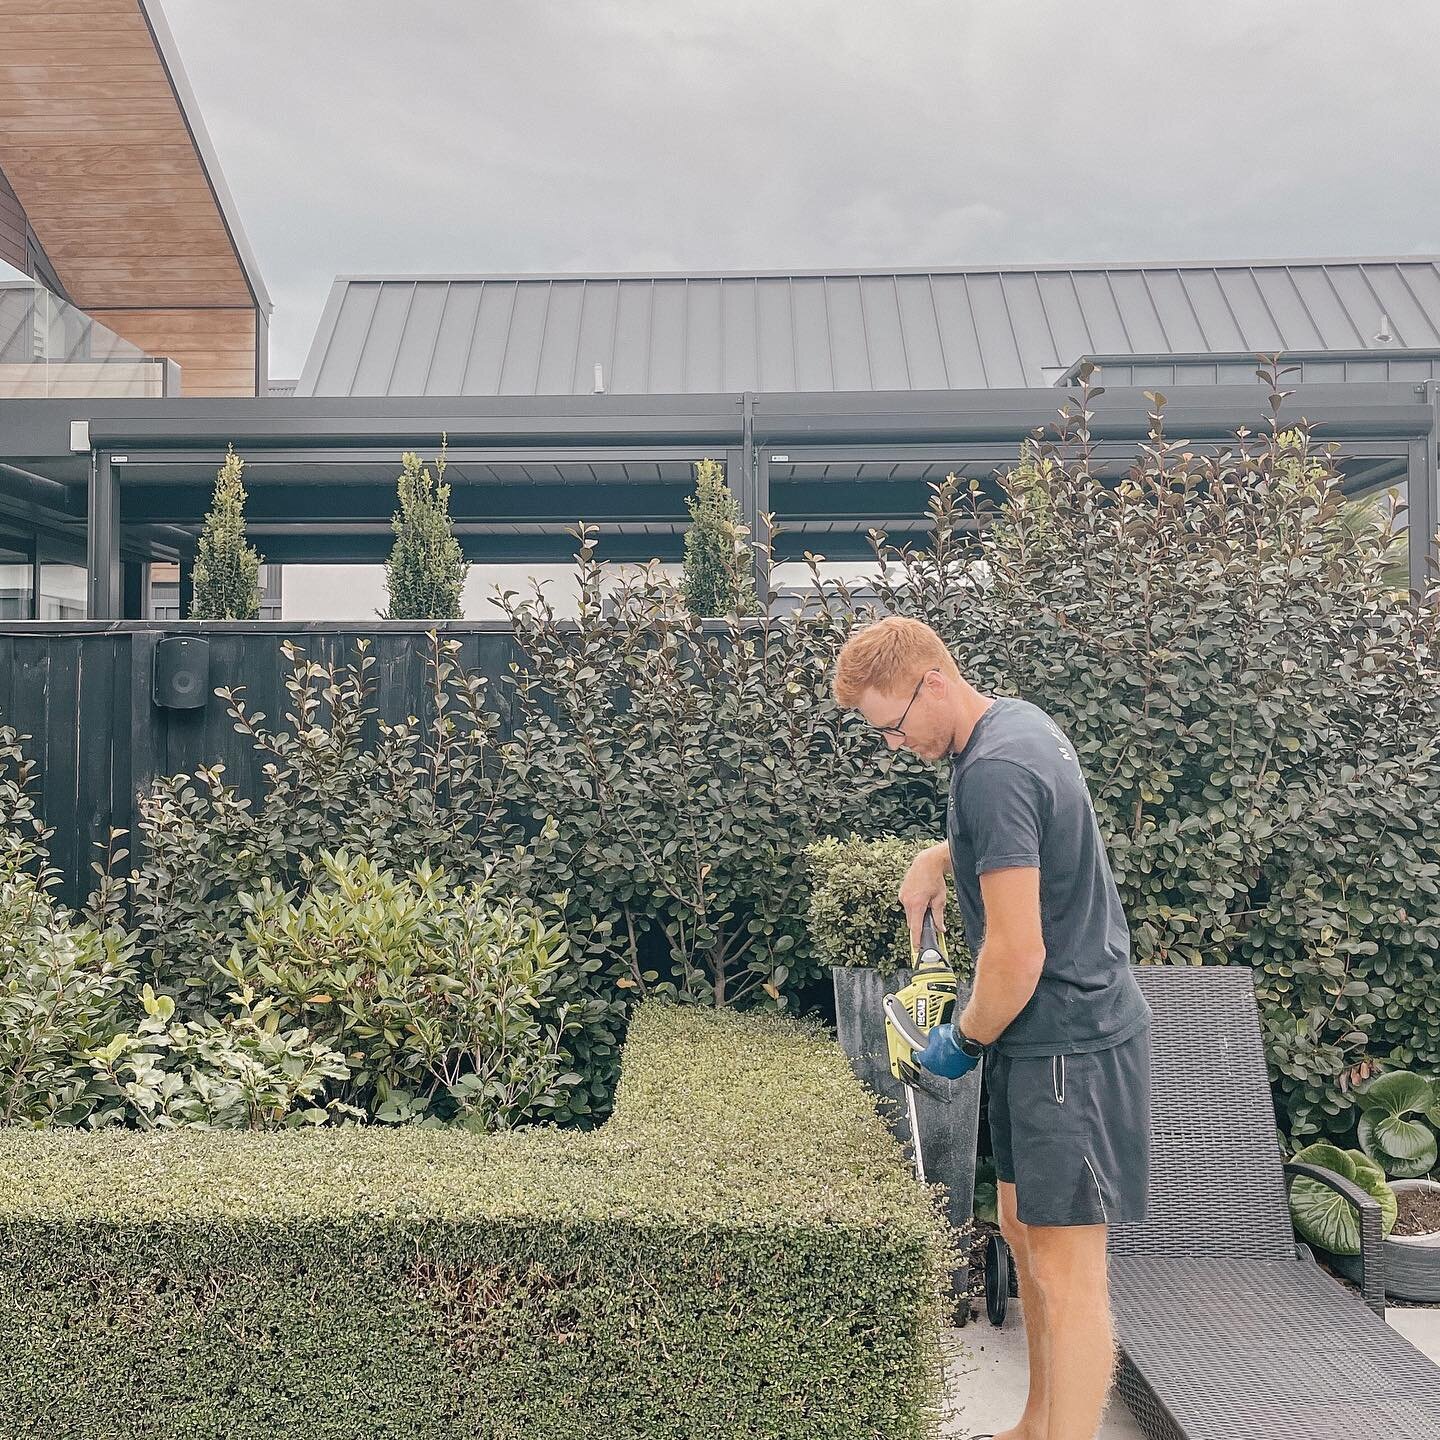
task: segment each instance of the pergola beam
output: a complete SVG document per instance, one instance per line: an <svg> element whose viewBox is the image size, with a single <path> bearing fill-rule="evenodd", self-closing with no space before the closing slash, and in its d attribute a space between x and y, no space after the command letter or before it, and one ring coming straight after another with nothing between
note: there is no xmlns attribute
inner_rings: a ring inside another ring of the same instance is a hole
<svg viewBox="0 0 1440 1440"><path fill-rule="evenodd" d="M168 524L172 535L194 535L209 499L209 484L230 443L247 459L252 521L284 523L275 560L330 555L359 559L389 535L344 533L344 521L388 522L393 481L405 448L431 457L445 431L457 469L451 504L461 524L501 518L516 523L503 540L477 532L466 543L505 547L503 558L524 561L556 547L542 529L554 520L604 522L631 517L655 522L648 549L679 553L691 461L706 456L722 459L751 531L772 508L782 529L780 555L821 535L851 547L868 544L857 532L816 529L822 523L888 516L923 497L931 466L974 472L1012 463L1025 436L1054 425L1067 392L1045 387L1027 390L651 396L473 397L382 397L278 399L45 400L8 402L0 427L0 460L43 482L58 524L63 500L85 496L92 613L111 616L120 606L120 521L132 550L145 525ZM1404 478L1410 493L1411 580L1424 581L1429 542L1440 520L1434 448L1440 415L1433 383L1302 385L1286 401L1282 415L1312 422L1319 437L1341 443L1357 490ZM1257 432L1269 422L1268 400L1259 385L1176 386L1164 411L1168 437L1221 448L1242 424ZM1094 401L1090 432L1100 457L1119 466L1148 435L1150 402L1140 389L1111 389ZM70 452L70 422L87 421L93 453ZM826 474L826 466L877 467L876 477ZM631 478L600 467L628 464L648 469ZM582 483L571 483L565 467L587 467ZM544 467L544 482L527 479L523 466ZM641 541L616 534L604 543L629 547ZM482 476L465 475L466 467L496 466ZM661 466L676 466L675 478L657 478ZM185 548L174 539L155 553ZM799 516L816 524L796 530Z"/></svg>

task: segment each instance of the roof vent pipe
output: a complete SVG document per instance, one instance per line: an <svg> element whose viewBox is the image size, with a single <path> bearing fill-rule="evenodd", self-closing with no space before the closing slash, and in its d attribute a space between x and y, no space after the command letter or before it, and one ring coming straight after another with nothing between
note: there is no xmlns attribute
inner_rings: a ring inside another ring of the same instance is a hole
<svg viewBox="0 0 1440 1440"><path fill-rule="evenodd" d="M1388 315L1382 312L1379 318L1379 324L1377 332L1373 338L1377 344L1389 344L1393 337L1390 330Z"/></svg>
<svg viewBox="0 0 1440 1440"><path fill-rule="evenodd" d="M601 394L605 393L605 388L603 366L599 361L594 364L594 370L593 393L597 394Z"/></svg>

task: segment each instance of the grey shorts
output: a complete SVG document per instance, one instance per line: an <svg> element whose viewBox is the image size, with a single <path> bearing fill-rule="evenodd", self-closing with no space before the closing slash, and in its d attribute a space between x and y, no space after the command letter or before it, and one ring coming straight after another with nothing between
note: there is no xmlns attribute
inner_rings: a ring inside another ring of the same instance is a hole
<svg viewBox="0 0 1440 1440"><path fill-rule="evenodd" d="M1016 1185L1016 1213L1023 1224L1049 1226L1135 1223L1145 1219L1150 1157L1150 1026L1114 1047L1094 1052L1013 1058L991 1051L985 1057L991 1137L998 1179Z"/></svg>

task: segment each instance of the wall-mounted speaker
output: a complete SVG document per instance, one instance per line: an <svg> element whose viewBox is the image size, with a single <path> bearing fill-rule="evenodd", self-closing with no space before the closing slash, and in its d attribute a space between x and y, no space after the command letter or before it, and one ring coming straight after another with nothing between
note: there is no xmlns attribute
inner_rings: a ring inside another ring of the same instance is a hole
<svg viewBox="0 0 1440 1440"><path fill-rule="evenodd" d="M195 637L181 636L162 639L156 646L153 679L154 703L160 707L183 709L204 708L209 694L209 641Z"/></svg>

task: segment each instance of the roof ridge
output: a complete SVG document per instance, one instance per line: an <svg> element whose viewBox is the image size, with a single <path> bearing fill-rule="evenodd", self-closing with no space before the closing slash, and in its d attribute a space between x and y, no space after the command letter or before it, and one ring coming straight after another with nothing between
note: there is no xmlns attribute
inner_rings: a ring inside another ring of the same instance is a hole
<svg viewBox="0 0 1440 1440"><path fill-rule="evenodd" d="M913 275L1060 274L1078 272L1129 272L1276 269L1378 265L1440 265L1440 254L1403 254L1378 256L1316 256L1243 259L1057 262L875 267L849 266L794 269L530 271L494 272L367 273L337 274L333 283L504 282L527 281L541 282L595 280L717 279L883 277Z"/></svg>

